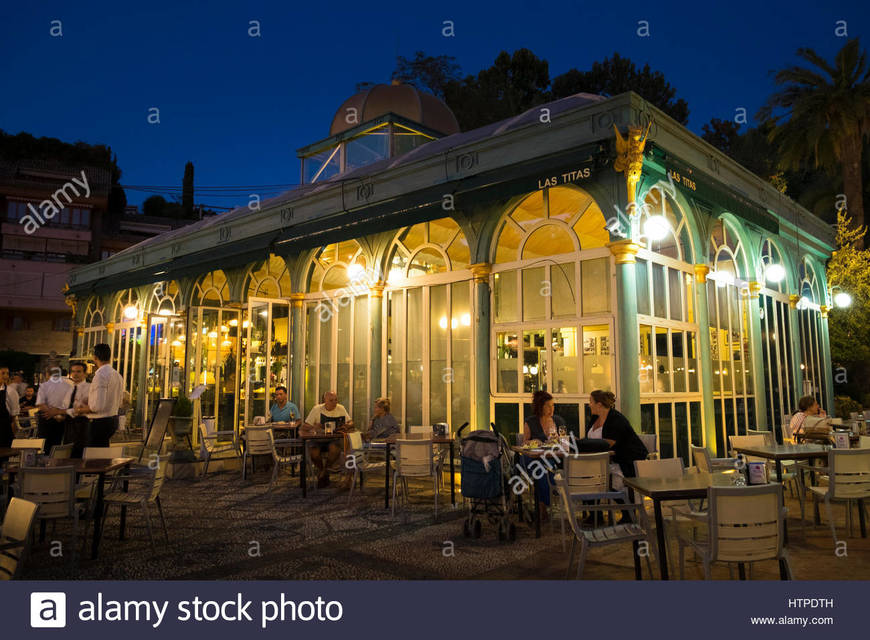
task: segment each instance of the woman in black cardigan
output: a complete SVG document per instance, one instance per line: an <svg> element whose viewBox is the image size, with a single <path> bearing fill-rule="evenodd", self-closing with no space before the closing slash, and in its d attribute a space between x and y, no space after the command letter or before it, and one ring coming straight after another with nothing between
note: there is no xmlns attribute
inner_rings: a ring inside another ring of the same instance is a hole
<svg viewBox="0 0 870 640"><path fill-rule="evenodd" d="M625 416L613 408L615 403L615 396L612 392L597 390L590 393L590 412L597 417L587 432L587 438L598 438L606 440L614 452L612 461L620 466L624 477L634 477L634 461L646 459L648 454L647 449Z"/></svg>

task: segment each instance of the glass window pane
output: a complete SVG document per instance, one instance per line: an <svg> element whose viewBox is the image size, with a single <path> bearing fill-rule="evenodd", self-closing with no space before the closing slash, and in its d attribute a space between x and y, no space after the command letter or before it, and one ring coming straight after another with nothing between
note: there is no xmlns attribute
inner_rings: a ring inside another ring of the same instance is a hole
<svg viewBox="0 0 870 640"><path fill-rule="evenodd" d="M641 404L641 433L648 434L656 434L655 421L655 404Z"/></svg>
<svg viewBox="0 0 870 640"><path fill-rule="evenodd" d="M538 267L534 268L523 269L522 273L523 287L523 317L526 320L543 319L546 317L546 300L551 290L549 284L545 282L545 271L544 267Z"/></svg>
<svg viewBox="0 0 870 640"><path fill-rule="evenodd" d="M389 293L387 352L387 365L388 369L387 386L387 395L392 401L392 412L399 422L403 422L404 411L403 406L403 379L404 347L403 340L405 323L404 304L404 291L394 291Z"/></svg>
<svg viewBox="0 0 870 640"><path fill-rule="evenodd" d="M653 393L654 389L653 384L653 360L652 337L652 327L649 325L640 325L639 330L640 345L639 364L639 372L640 394Z"/></svg>
<svg viewBox="0 0 870 640"><path fill-rule="evenodd" d="M552 265L550 271L551 287L552 317L576 316L577 310L577 303L574 290L575 288L574 262Z"/></svg>
<svg viewBox="0 0 870 640"><path fill-rule="evenodd" d="M560 416L566 423L568 432L574 434L575 438L580 438L579 425L579 405L576 403L568 403L562 404L556 403L554 406L554 415Z"/></svg>
<svg viewBox="0 0 870 640"><path fill-rule="evenodd" d="M686 364L684 350L684 331L671 330L671 346L673 361L673 388L674 392L686 392Z"/></svg>
<svg viewBox="0 0 870 640"><path fill-rule="evenodd" d="M331 366L332 326L334 322L334 316L331 314L319 314L319 356L318 365L319 369L318 392L316 403L319 403L323 393L332 389Z"/></svg>
<svg viewBox="0 0 870 640"><path fill-rule="evenodd" d="M535 259L575 252L575 246L570 234L564 227L553 224L547 224L537 229L527 238L523 248L522 260Z"/></svg>
<svg viewBox="0 0 870 640"><path fill-rule="evenodd" d="M318 321L318 315L315 311L315 304L308 304L305 311L306 315L305 352L305 381L304 392L305 396L304 403L300 410L307 415L308 411L316 404L317 363L316 340Z"/></svg>
<svg viewBox="0 0 870 640"><path fill-rule="evenodd" d="M546 384L545 370L546 364L546 332L542 330L523 332L523 348L524 354L522 367L525 393L533 393L544 388Z"/></svg>
<svg viewBox="0 0 870 640"><path fill-rule="evenodd" d="M288 351L290 323L289 305L280 303L271 303L272 316L271 320L272 342L270 346L271 371L270 393L278 385L287 386L289 379ZM292 400L296 402L297 398Z"/></svg>
<svg viewBox="0 0 870 640"><path fill-rule="evenodd" d="M519 413L519 407L518 403L500 403L496 402L494 409L494 422L497 432L505 436L510 443L513 439L513 434L520 432Z"/></svg>
<svg viewBox="0 0 870 640"><path fill-rule="evenodd" d="M666 309L665 272L667 267L653 263L651 266L653 277L653 300L654 314L656 317L667 318Z"/></svg>
<svg viewBox="0 0 870 640"><path fill-rule="evenodd" d="M369 300L367 295L355 297L354 306L353 333L354 337L353 380L353 389L352 416L357 421L364 420L368 417L370 410L368 398L369 336Z"/></svg>
<svg viewBox="0 0 870 640"><path fill-rule="evenodd" d="M648 264L646 260L638 259L636 263L636 284L638 303L638 313L644 315L650 315L650 310Z"/></svg>
<svg viewBox="0 0 870 640"><path fill-rule="evenodd" d="M423 424L422 409L424 400L422 395L423 365L423 343L424 331L416 331L412 328L424 326L424 311L422 301L422 288L408 289L408 310L407 327L412 330L407 331L407 368L406 391L407 396L406 415L406 426Z"/></svg>
<svg viewBox="0 0 870 640"><path fill-rule="evenodd" d="M350 371L352 358L351 347L352 321L350 298L341 299L348 303L343 306L339 305L338 316L338 322L337 353L336 357L337 363L337 377L335 390L341 403L347 406L350 400Z"/></svg>
<svg viewBox="0 0 870 640"><path fill-rule="evenodd" d="M668 289L670 305L670 318L674 320L684 320L684 315L682 305L682 283L681 272L671 268L668 268Z"/></svg>
<svg viewBox="0 0 870 640"><path fill-rule="evenodd" d="M678 402L674 404L675 416L675 422L677 449L677 456L682 458L684 465L688 467L689 461L689 427L686 403Z"/></svg>
<svg viewBox="0 0 870 640"><path fill-rule="evenodd" d="M250 364L250 391L251 395L248 413L250 420L257 416L268 416L269 400L266 396L266 383L268 366L267 355L267 334L269 307L268 303L260 302L251 304L250 339L248 352Z"/></svg>
<svg viewBox="0 0 870 640"><path fill-rule="evenodd" d="M442 422L447 422L447 386L449 379L447 375L447 348L450 329L458 325L458 319L450 314L447 304L447 285L432 286L429 291L430 305L430 318L429 337L430 341L429 398L429 423Z"/></svg>
<svg viewBox="0 0 870 640"><path fill-rule="evenodd" d="M583 360L584 392L588 393L595 390L611 390L611 344L608 325L588 325L583 327Z"/></svg>
<svg viewBox="0 0 870 640"><path fill-rule="evenodd" d="M450 424L452 429L456 430L464 423L470 421L471 357L471 341L472 337L470 295L470 282L459 282L452 284L452 313L458 320L456 327L452 331L452 385L451 400L452 406ZM514 381L516 385L517 376L515 372Z"/></svg>
<svg viewBox="0 0 870 640"><path fill-rule="evenodd" d="M691 441L694 446L703 446L703 428L701 414L701 406L700 402L691 402L690 405L691 429Z"/></svg>
<svg viewBox="0 0 870 640"><path fill-rule="evenodd" d="M518 393L518 371L517 367L518 361L518 333L499 332L497 335L497 358L496 362L497 366L496 374L497 378L497 391L501 393Z"/></svg>
<svg viewBox="0 0 870 640"><path fill-rule="evenodd" d="M610 282L608 257L582 261L581 270L582 314L586 315L607 312L609 307L609 290Z"/></svg>
<svg viewBox="0 0 870 640"><path fill-rule="evenodd" d="M517 270L504 271L493 275L494 289L495 323L512 322L519 320L518 308L517 285Z"/></svg>
<svg viewBox="0 0 870 640"><path fill-rule="evenodd" d="M673 431L672 408L670 403L662 403L657 405L658 409L659 427L659 437L660 457L663 459L675 457Z"/></svg>
<svg viewBox="0 0 870 640"><path fill-rule="evenodd" d="M577 393L578 389L577 368L577 331L576 327L552 329L553 369L553 393Z"/></svg>
<svg viewBox="0 0 870 640"><path fill-rule="evenodd" d="M656 376L656 392L671 392L671 376L670 365L668 355L668 329L656 326L655 333L656 358L655 362Z"/></svg>
<svg viewBox="0 0 870 640"><path fill-rule="evenodd" d="M694 301L693 278L692 274L683 274L685 279L685 298L687 310L687 321L690 323L694 323Z"/></svg>
<svg viewBox="0 0 870 640"><path fill-rule="evenodd" d="M698 392L699 387L698 364L697 353L696 334L693 330L692 332L687 332L687 361L686 365L688 374L688 391L694 393Z"/></svg>

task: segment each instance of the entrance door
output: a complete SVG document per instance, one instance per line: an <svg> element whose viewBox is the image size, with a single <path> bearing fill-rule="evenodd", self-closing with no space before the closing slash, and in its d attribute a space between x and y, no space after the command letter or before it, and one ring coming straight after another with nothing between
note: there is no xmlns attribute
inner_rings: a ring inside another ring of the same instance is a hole
<svg viewBox="0 0 870 640"><path fill-rule="evenodd" d="M179 316L154 315L149 318L148 337L145 407L144 417L147 425L159 398L178 397L181 387L183 375L185 335L183 319Z"/></svg>
<svg viewBox="0 0 870 640"><path fill-rule="evenodd" d="M217 430L236 430L238 409L238 386L240 315L239 310L208 307L191 307L188 319L188 393L199 385L205 385L206 389L200 398L200 417L215 417ZM194 429L194 438L199 433Z"/></svg>
<svg viewBox="0 0 870 640"><path fill-rule="evenodd" d="M289 369L290 310L288 302L254 298L249 299L249 309L247 327L247 342L245 386L245 421L250 422L256 416L268 416L272 393L279 384L289 389L290 374ZM290 398L298 404L301 400Z"/></svg>

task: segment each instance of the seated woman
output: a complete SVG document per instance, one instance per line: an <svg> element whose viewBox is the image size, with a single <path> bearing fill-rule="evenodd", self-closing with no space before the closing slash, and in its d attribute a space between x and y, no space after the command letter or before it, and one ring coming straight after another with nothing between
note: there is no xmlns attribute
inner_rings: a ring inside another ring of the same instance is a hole
<svg viewBox="0 0 870 640"><path fill-rule="evenodd" d="M625 416L613 408L616 400L615 395L608 391L595 390L590 393L590 411L597 418L587 430L587 438L604 439L614 452L612 459L613 464L612 485L615 490L621 490L623 486L622 477L634 477L634 461L647 459L648 452L645 446ZM627 512L623 512L623 519L629 517Z"/></svg>
<svg viewBox="0 0 870 640"><path fill-rule="evenodd" d="M524 443L534 439L544 442L550 438L551 434L556 435L560 427L566 427L565 421L559 416L554 414L554 401L552 395L542 390L534 393L532 399L532 406L533 414L525 419L523 427ZM550 503L550 479L545 476L535 480L535 488L539 503L539 516L543 522L548 519L548 507ZM527 456L523 456L521 463L527 468L534 458Z"/></svg>
<svg viewBox="0 0 870 640"><path fill-rule="evenodd" d="M384 439L392 435L400 433L399 425L394 416L390 413L391 409L391 402L389 398L381 397L376 400L373 409L373 416L371 420L369 428L363 435L364 439L368 441L376 439Z"/></svg>
<svg viewBox="0 0 870 640"><path fill-rule="evenodd" d="M803 433L804 422L807 417L812 416L826 417L826 413L820 407L818 403L813 396L808 395L800 398L798 405L798 410L791 418L789 425L793 441L797 442Z"/></svg>

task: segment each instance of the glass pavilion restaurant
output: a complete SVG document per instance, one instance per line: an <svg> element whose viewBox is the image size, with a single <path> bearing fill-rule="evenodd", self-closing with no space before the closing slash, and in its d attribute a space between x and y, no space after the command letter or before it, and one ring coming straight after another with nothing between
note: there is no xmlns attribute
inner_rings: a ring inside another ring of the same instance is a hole
<svg viewBox="0 0 870 640"><path fill-rule="evenodd" d="M657 434L662 455L688 457L689 443L704 445L723 456L728 435L779 426L809 392L830 412L833 406L827 311L831 303L823 266L834 248L834 233L822 222L631 92L610 98L581 94L547 104L511 119L461 134L447 105L406 85L380 85L350 98L336 111L329 138L301 150L303 185L280 196L156 237L73 273L69 283L80 355L102 340L111 343L116 364L134 398L138 422L150 416L158 397L186 393L205 383L201 415L216 415L220 429L235 429L267 411L270 394L281 383L305 413L331 388L360 424L369 420L373 398L387 394L402 425L449 423L452 431L468 420L477 429L493 421L504 434L518 431L534 391L545 388L556 396L557 412L585 434L589 393L596 388L614 390L618 407L638 430Z"/></svg>

